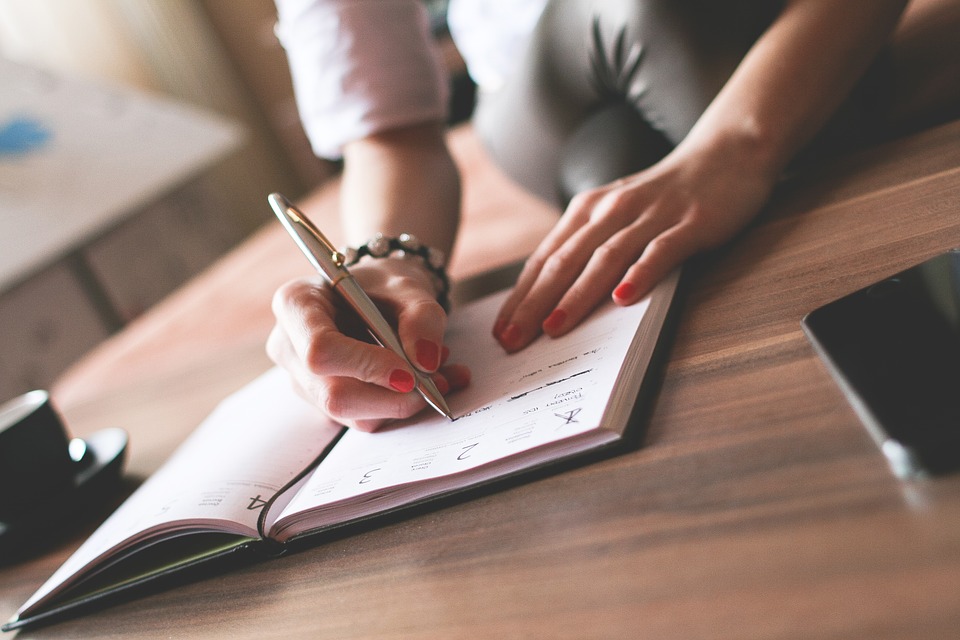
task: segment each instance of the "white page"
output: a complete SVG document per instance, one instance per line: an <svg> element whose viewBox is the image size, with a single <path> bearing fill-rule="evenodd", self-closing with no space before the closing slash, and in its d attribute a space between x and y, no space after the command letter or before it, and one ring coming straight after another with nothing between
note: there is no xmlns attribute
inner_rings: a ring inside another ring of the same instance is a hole
<svg viewBox="0 0 960 640"><path fill-rule="evenodd" d="M447 399L457 420L452 422L428 410L373 434L349 429L280 514L278 520L302 510L333 504L389 487L420 482L469 470L549 443L567 440L598 428L624 358L649 305L649 299L623 309L609 303L594 312L587 322L560 339L541 338L517 354L507 355L491 335L494 318L507 291L465 306L453 316L446 340L455 359L469 364L473 375L471 385ZM222 402L158 472L146 481L64 564L20 610L19 615L57 593L74 574L89 569L117 550L131 546L158 530L175 528L180 521L188 523L186 530L201 525L220 525L239 535L254 537L263 501L303 471L343 430L294 393L284 371L274 368Z"/></svg>
<svg viewBox="0 0 960 640"><path fill-rule="evenodd" d="M278 520L297 512L350 499L384 488L435 478L471 469L525 451L595 429L599 424L624 357L650 301L623 308L609 304L597 310L588 321L560 339L542 337L518 353L508 356L490 334L495 316L507 291L459 310L452 319L447 338L452 360L468 362L472 372L471 386L447 399L456 419L454 423L430 411L372 434L349 430L281 514Z"/></svg>
<svg viewBox="0 0 960 640"><path fill-rule="evenodd" d="M176 528L181 520L185 529L195 529L201 525L214 525L242 536L256 537L256 523L265 502L315 460L342 429L294 393L285 373L279 369L272 369L221 403L167 462L112 514L21 609L25 609L49 594L71 576L103 558L112 550L138 543L155 531Z"/></svg>

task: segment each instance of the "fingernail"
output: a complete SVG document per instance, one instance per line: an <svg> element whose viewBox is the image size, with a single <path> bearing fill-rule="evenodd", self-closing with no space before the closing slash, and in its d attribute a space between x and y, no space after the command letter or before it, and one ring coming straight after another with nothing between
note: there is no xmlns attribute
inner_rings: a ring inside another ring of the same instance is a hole
<svg viewBox="0 0 960 640"><path fill-rule="evenodd" d="M396 369L391 374L389 380L390 386L398 392L405 393L412 391L415 386L415 380L413 376L410 372L400 369Z"/></svg>
<svg viewBox="0 0 960 640"><path fill-rule="evenodd" d="M426 339L421 339L416 342L416 359L420 366L426 370L431 371L436 370L440 362L440 347L435 343Z"/></svg>
<svg viewBox="0 0 960 640"><path fill-rule="evenodd" d="M493 330L493 334L498 340L507 327L507 319L500 319L496 321Z"/></svg>
<svg viewBox="0 0 960 640"><path fill-rule="evenodd" d="M451 385L444 376L438 376L434 378L434 382L437 388L441 395L445 395L449 393Z"/></svg>
<svg viewBox="0 0 960 640"><path fill-rule="evenodd" d="M632 300L636 294L636 288L631 282L623 282L617 286L613 293L613 296L618 299L624 301Z"/></svg>
<svg viewBox="0 0 960 640"><path fill-rule="evenodd" d="M450 367L448 371L445 371L445 376L448 380L452 389L462 389L469 385L471 378L470 370L465 367L456 367Z"/></svg>
<svg viewBox="0 0 960 640"><path fill-rule="evenodd" d="M545 319L542 325L544 332L551 334L559 331L566 320L567 314L564 310L557 308Z"/></svg>
<svg viewBox="0 0 960 640"><path fill-rule="evenodd" d="M505 347L512 348L518 346L521 336L521 330L519 326L515 324L509 324L500 335L500 341Z"/></svg>

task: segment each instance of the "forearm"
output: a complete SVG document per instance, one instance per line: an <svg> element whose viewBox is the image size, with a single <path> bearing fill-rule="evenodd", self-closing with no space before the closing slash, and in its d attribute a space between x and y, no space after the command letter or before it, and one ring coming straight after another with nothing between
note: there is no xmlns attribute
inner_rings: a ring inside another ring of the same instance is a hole
<svg viewBox="0 0 960 640"><path fill-rule="evenodd" d="M378 231L388 235L413 234L422 242L443 251L449 257L458 227L460 208L460 186L459 173L446 145L443 126L437 122L383 132L348 144L344 151L345 164L341 200L341 213L348 242L354 246L364 242Z"/></svg>
<svg viewBox="0 0 960 640"><path fill-rule="evenodd" d="M775 179L795 155L823 126L847 96L890 36L907 0L875 0L868 2L841 0L793 0L786 5L781 15L754 46L682 144L681 151L711 147L733 149L739 161L747 161L757 173Z"/></svg>

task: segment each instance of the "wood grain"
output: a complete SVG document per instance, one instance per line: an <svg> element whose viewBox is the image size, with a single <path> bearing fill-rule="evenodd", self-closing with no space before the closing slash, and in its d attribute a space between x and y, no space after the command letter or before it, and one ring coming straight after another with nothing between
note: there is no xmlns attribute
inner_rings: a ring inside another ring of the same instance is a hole
<svg viewBox="0 0 960 640"><path fill-rule="evenodd" d="M218 575L20 636L24 638L85 637L278 637L411 639L436 638L956 638L960 623L960 476L908 483L897 481L801 333L800 317L817 306L960 243L960 122L811 169L787 182L757 224L729 246L701 262L687 298L642 449L337 539L273 561ZM119 419L132 433L134 476L150 473L215 401L266 366L259 343L265 320L240 313L246 303L303 266L288 262L289 249L265 231L80 367L56 389L65 413L79 432ZM0 572L0 614L10 614L78 543L72 539L46 555ZM207 323L216 340L200 341L184 328ZM226 306L228 314L211 318L217 306Z"/></svg>

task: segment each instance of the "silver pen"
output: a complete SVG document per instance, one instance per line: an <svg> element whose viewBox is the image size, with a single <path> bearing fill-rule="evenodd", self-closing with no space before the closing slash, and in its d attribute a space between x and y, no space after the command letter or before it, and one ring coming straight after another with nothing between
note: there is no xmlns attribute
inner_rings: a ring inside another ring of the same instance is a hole
<svg viewBox="0 0 960 640"><path fill-rule="evenodd" d="M344 257L303 213L298 210L281 194L273 193L267 199L280 221L309 261L342 297L365 323L369 332L380 345L389 349L401 357L410 365L416 379L416 389L428 404L441 414L452 420L450 409L430 377L418 370L406 355L396 333L373 302L344 265Z"/></svg>

